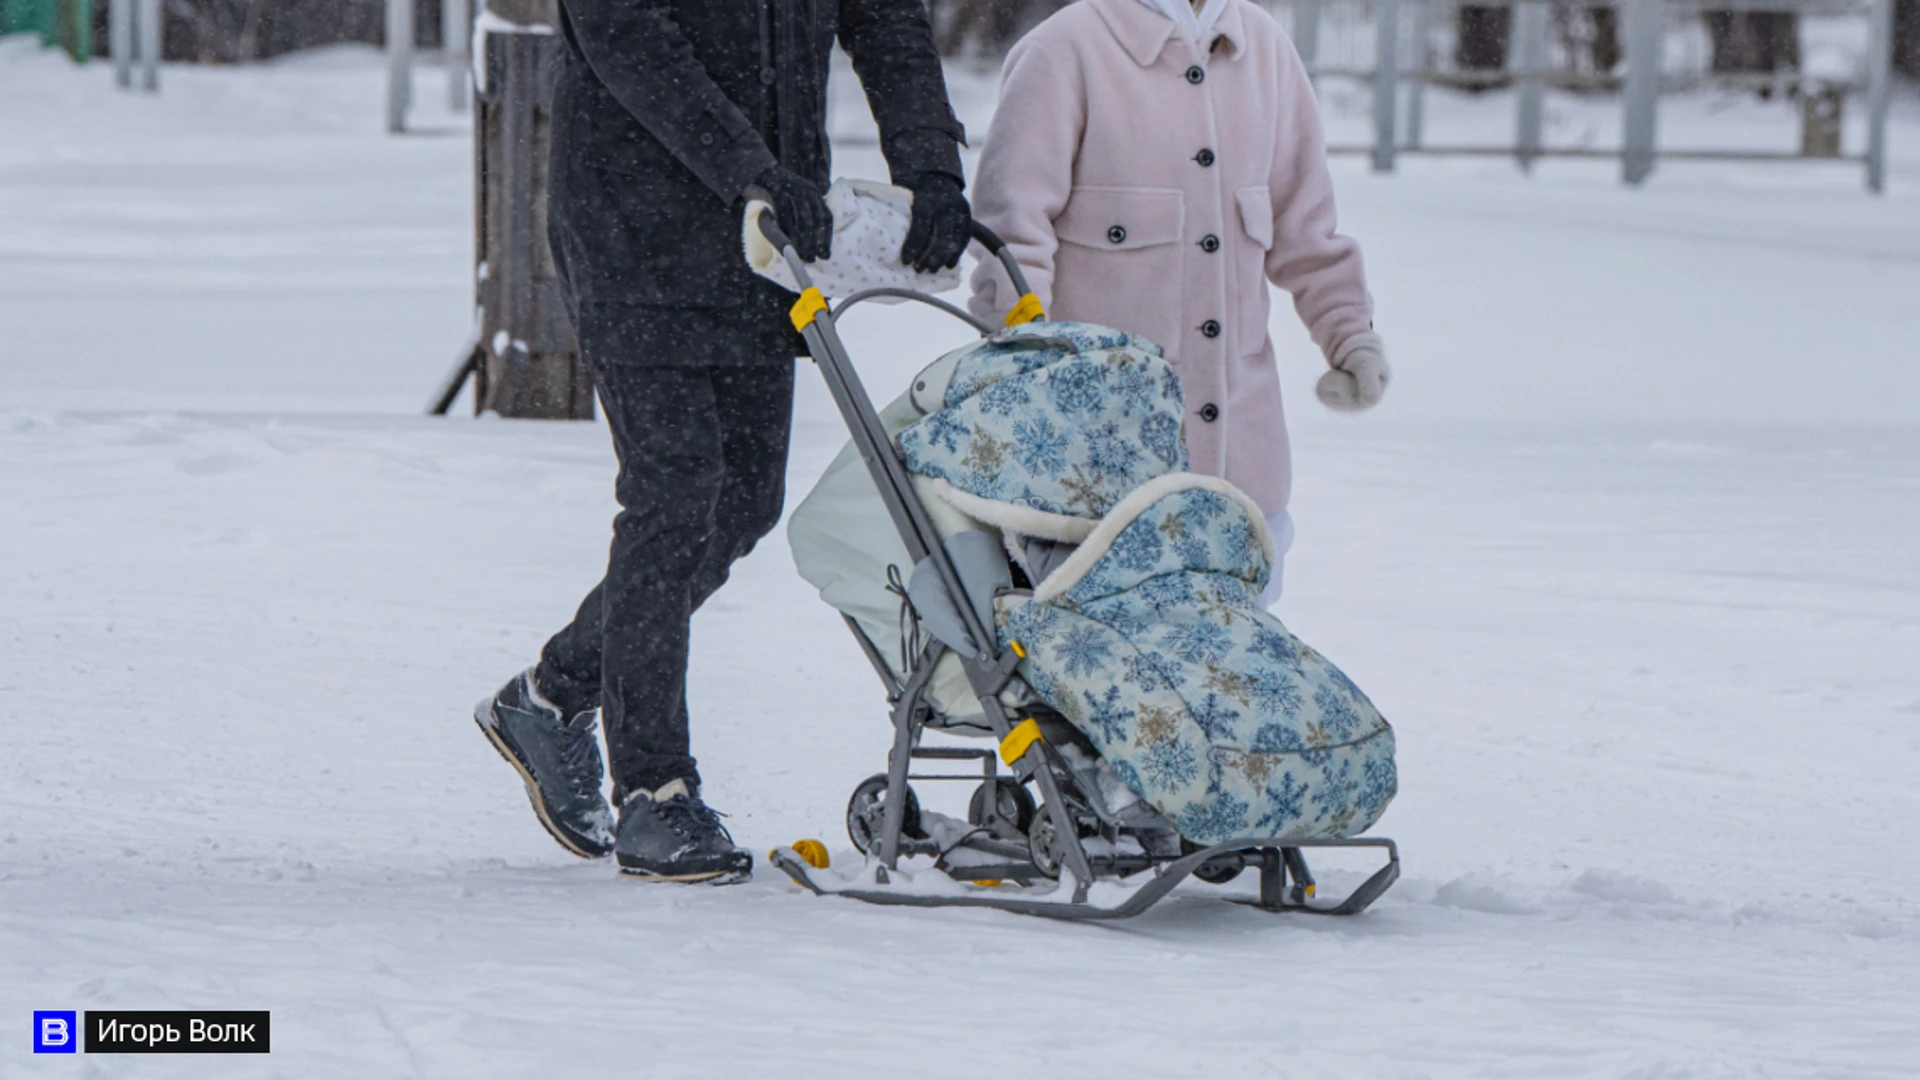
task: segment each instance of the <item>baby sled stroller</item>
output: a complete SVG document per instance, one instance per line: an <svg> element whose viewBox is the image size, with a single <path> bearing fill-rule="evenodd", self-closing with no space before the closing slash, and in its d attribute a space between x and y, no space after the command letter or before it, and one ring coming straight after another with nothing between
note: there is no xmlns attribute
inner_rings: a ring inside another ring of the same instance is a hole
<svg viewBox="0 0 1920 1080"><path fill-rule="evenodd" d="M883 904L986 907L1068 919L1119 919L1143 912L1190 875L1217 885L1256 869L1258 892L1229 897L1265 910L1349 915L1365 909L1399 877L1393 841L1363 836L1396 792L1392 730L1349 679L1256 605L1275 556L1258 507L1224 481L1187 473L1179 379L1155 346L1116 329L1047 321L1003 242L979 225L975 237L1003 265L1024 298L997 332L939 298L904 289L870 289L829 306L768 211L754 221L803 290L792 314L853 438L793 516L789 530L797 566L842 615L885 688L895 732L887 770L859 784L847 805L847 831L866 864L848 875L830 867L824 844L809 840L773 850L770 860L810 891ZM984 339L938 360L884 411L870 401L836 331L836 321L857 303L882 297L923 302L974 325ZM1333 847L1379 849L1387 861L1338 902L1321 901L1304 852ZM976 782L965 822L921 809L912 781ZM993 737L995 748L926 744L927 732ZM929 761L954 771L917 773Z"/></svg>

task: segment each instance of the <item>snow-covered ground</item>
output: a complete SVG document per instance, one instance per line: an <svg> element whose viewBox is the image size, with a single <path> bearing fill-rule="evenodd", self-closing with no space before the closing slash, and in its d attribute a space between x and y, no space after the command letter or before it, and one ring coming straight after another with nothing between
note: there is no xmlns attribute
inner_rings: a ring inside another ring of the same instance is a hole
<svg viewBox="0 0 1920 1080"><path fill-rule="evenodd" d="M1399 727L1403 791L1379 830L1401 841L1407 877L1365 917L1341 922L1278 918L1215 902L1198 883L1124 926L1069 926L986 912L885 910L802 895L764 865L753 883L724 891L636 885L559 852L466 714L566 618L604 559L612 462L600 427L419 416L469 324L468 144L456 118L428 113L417 137L379 136L380 71L350 52L249 71L168 70L160 99L114 94L103 67L81 71L0 42L0 827L0 1027L0 1075L13 1076L894 1076L1903 1077L1920 1073L1920 793L1920 107L1898 103L1891 193L1877 200L1835 166L1665 167L1645 191L1620 190L1607 165L1408 161L1392 179L1337 164L1346 221L1364 243L1399 382L1376 415L1336 419L1311 400L1315 365L1287 311L1276 314L1297 446L1299 535L1282 616L1354 675ZM887 739L877 687L832 614L796 577L776 534L697 621L694 734L712 798L754 849L815 835L852 859L838 824L851 785L881 766ZM272 1008L271 1059L31 1058L24 1034L33 1008ZM886 392L960 333L915 313L885 310L848 330L870 384ZM803 492L842 438L824 393L804 378L790 484ZM983 131L992 83L960 76L963 111ZM1666 131L1708 124L1714 101L1676 102ZM1505 106L1436 96L1430 120ZM851 148L842 171L873 174L872 151Z"/></svg>

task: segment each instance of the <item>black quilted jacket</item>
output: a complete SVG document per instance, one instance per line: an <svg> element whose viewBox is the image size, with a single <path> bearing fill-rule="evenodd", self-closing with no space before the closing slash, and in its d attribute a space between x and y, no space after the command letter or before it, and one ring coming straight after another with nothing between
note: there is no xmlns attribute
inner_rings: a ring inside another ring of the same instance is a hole
<svg viewBox="0 0 1920 1080"><path fill-rule="evenodd" d="M883 152L894 178L929 170L962 176L957 146L965 137L951 109L922 0L562 0L562 29L568 48L554 106L549 215L550 238L590 365L789 362L799 346L784 313L792 298L746 271L740 244L741 189L776 161L823 184L831 178L825 119L830 50L836 39L852 58L880 128Z"/></svg>

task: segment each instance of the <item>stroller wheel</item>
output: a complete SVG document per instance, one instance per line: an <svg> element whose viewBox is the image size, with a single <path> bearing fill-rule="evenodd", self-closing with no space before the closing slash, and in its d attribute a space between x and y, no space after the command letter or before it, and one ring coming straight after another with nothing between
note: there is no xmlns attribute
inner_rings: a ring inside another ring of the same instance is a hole
<svg viewBox="0 0 1920 1080"><path fill-rule="evenodd" d="M1205 883L1216 885L1222 885L1232 881L1239 876L1245 866L1210 866L1204 864L1193 872L1192 876ZM1201 850L1201 847L1182 837L1181 846L1183 855Z"/></svg>
<svg viewBox="0 0 1920 1080"><path fill-rule="evenodd" d="M990 800L998 820L1007 823L1017 835L1026 835L1034 818L1035 804L1031 795L1024 786L1013 780L986 781L977 787L970 800L967 819L970 825L981 826L987 824Z"/></svg>
<svg viewBox="0 0 1920 1080"><path fill-rule="evenodd" d="M1036 868L1047 877L1057 879L1065 859L1065 848L1047 808L1043 806L1035 812L1027 831L1030 858Z"/></svg>
<svg viewBox="0 0 1920 1080"><path fill-rule="evenodd" d="M884 822L885 798L888 787L888 777L884 774L876 774L858 785L850 798L847 810L847 826L849 836L856 848L864 854L872 854L878 847L877 839ZM920 805L912 787L906 787L906 804L902 824L902 837L923 839Z"/></svg>

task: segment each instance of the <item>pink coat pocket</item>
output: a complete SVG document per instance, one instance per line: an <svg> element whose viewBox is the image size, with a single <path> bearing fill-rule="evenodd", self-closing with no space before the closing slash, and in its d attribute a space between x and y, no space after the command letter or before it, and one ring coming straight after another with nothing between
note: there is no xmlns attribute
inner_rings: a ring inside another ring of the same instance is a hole
<svg viewBox="0 0 1920 1080"><path fill-rule="evenodd" d="M1184 226L1185 195L1178 189L1075 187L1065 209L1053 224L1059 241L1053 307L1075 313L1075 319L1126 328L1165 348L1178 344L1179 316L1183 300L1182 251L1178 243ZM1153 297L1153 304L1142 305L1141 297Z"/></svg>

